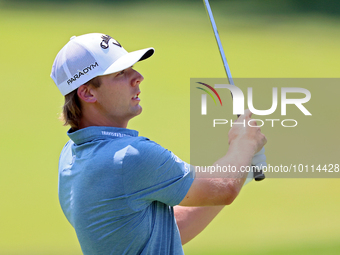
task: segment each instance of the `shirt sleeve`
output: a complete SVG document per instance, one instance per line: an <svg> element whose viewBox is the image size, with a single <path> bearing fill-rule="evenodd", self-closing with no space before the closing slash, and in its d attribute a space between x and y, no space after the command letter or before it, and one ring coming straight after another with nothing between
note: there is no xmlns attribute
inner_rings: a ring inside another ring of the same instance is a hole
<svg viewBox="0 0 340 255"><path fill-rule="evenodd" d="M194 168L187 163L183 161L171 152L156 143L144 138L144 139L130 145L120 152L121 155L115 155L115 160L119 159L123 161L122 166L124 192L128 198L130 207L134 210L140 210L144 208L154 201L158 201L171 206L175 206L181 202L187 193L195 177Z"/></svg>

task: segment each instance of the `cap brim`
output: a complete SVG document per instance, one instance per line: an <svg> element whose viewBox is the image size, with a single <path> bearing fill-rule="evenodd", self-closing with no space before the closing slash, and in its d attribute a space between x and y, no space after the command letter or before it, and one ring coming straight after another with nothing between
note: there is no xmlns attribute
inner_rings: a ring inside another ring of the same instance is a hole
<svg viewBox="0 0 340 255"><path fill-rule="evenodd" d="M102 75L112 74L113 73L118 72L130 67L136 63L136 62L144 60L152 56L154 52L154 48L147 48L140 50L131 52L124 55L117 60L108 68L104 71Z"/></svg>

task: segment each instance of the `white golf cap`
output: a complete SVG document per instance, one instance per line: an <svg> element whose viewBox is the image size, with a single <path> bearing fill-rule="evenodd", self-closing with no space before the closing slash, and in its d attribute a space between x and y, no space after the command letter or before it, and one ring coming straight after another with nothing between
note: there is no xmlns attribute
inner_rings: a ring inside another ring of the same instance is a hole
<svg viewBox="0 0 340 255"><path fill-rule="evenodd" d="M92 33L79 36L73 36L67 44L60 50L55 59L52 67L51 76L60 91L64 96L76 89L90 80L97 76L105 75L118 72L132 66L137 62L148 58L154 54L154 48L148 48L128 53L115 39L107 35L99 33Z"/></svg>

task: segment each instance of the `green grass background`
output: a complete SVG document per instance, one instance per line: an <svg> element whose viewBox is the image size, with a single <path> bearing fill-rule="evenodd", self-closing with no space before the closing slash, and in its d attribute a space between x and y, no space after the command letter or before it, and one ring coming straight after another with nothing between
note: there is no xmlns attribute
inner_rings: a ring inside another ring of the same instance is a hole
<svg viewBox="0 0 340 255"><path fill-rule="evenodd" d="M189 161L190 151L189 132L190 128L189 117L190 110L189 89L191 77L224 77L224 71L205 9L201 1L154 2L98 3L38 3L0 1L0 53L1 95L0 158L1 166L0 189L0 255L35 254L81 254L74 231L63 215L58 203L57 190L57 164L60 151L68 139L65 133L67 128L62 126L58 119L63 99L49 76L54 57L71 36L92 32L107 33L116 39L129 51L152 46L156 49L155 55L149 60L135 66L145 77L141 90L142 115L131 121L130 128L139 130L141 135L147 136L173 151L184 160ZM224 209L205 231L183 248L187 254L340 254L339 238L340 234L339 201L340 179L268 179L261 183L250 183L233 204ZM215 3L211 0L212 7L227 56L234 77L290 77L339 78L340 38L340 22L339 17L310 12L289 12L291 6L284 1L277 1L281 4L272 8L266 3L261 5L259 1L236 1ZM273 141L268 155L285 158L285 151L294 151L296 144L282 146L283 137L268 136ZM339 146L333 143L322 143L324 158L328 151L339 157ZM312 129L309 138L310 143L328 131ZM332 118L339 124L338 116L328 116L325 111L325 120ZM333 126L334 141L339 141L339 135ZM298 156L308 157L308 151L299 151Z"/></svg>

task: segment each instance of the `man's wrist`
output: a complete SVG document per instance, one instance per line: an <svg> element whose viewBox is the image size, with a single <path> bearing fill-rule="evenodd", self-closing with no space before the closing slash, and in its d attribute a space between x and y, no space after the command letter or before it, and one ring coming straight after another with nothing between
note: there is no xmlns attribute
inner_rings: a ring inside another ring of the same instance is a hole
<svg viewBox="0 0 340 255"><path fill-rule="evenodd" d="M241 154L246 155L251 159L256 154L257 150L257 145L255 141L251 141L244 139L243 139L239 138L241 139L236 139L231 142L233 143L230 143L229 149L237 151L243 153Z"/></svg>

